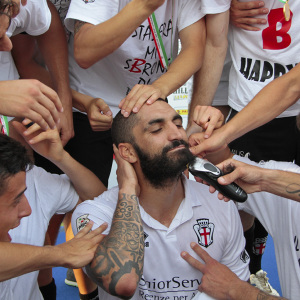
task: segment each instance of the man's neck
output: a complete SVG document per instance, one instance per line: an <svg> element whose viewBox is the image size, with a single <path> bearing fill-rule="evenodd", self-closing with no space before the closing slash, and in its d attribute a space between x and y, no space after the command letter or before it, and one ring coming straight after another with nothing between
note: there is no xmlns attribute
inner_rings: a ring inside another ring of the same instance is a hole
<svg viewBox="0 0 300 300"><path fill-rule="evenodd" d="M153 187L148 181L144 180L140 186L141 190L139 198L139 201L144 210L152 217L167 227L169 227L172 221L175 216L180 205L185 196L185 194L182 176L181 177L168 185L166 187L160 188Z"/></svg>

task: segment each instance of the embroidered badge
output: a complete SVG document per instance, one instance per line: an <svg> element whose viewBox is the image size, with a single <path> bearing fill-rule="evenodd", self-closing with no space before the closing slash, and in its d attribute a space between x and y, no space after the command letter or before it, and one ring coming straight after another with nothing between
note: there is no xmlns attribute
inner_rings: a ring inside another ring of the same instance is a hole
<svg viewBox="0 0 300 300"><path fill-rule="evenodd" d="M240 256L240 258L244 263L248 263L247 262L250 258L246 250L243 250Z"/></svg>
<svg viewBox="0 0 300 300"><path fill-rule="evenodd" d="M88 3L92 3L96 1L94 0L82 0L83 2L87 4Z"/></svg>
<svg viewBox="0 0 300 300"><path fill-rule="evenodd" d="M77 232L78 232L86 226L86 225L90 220L88 218L88 214L84 214L86 215L83 215L77 218L76 221Z"/></svg>
<svg viewBox="0 0 300 300"><path fill-rule="evenodd" d="M264 252L266 245L267 237L263 237L265 238L256 238L253 245L253 253L256 255L262 255Z"/></svg>
<svg viewBox="0 0 300 300"><path fill-rule="evenodd" d="M207 248L209 246L213 243L213 234L215 225L213 223L209 223L209 219L203 219L198 219L196 224L193 227L196 234L198 238L198 241L199 245L200 245Z"/></svg>

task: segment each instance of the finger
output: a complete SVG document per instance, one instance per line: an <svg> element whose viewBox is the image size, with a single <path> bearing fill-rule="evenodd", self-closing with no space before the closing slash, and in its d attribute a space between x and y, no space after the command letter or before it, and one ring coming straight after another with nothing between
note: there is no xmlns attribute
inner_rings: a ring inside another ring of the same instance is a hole
<svg viewBox="0 0 300 300"><path fill-rule="evenodd" d="M41 128L37 123L33 123L30 127L26 127L26 131L22 132L24 133L24 136L28 136L36 132L41 130Z"/></svg>
<svg viewBox="0 0 300 300"><path fill-rule="evenodd" d="M183 251L181 254L181 257L186 261L193 267L200 271L201 272L203 272L204 264L203 264L198 260L193 257L187 252Z"/></svg>
<svg viewBox="0 0 300 300"><path fill-rule="evenodd" d="M108 223L104 222L106 223L101 224L99 227L94 230L90 231L87 236L92 237L97 236L103 233L103 231L105 231L107 229L108 225Z"/></svg>
<svg viewBox="0 0 300 300"><path fill-rule="evenodd" d="M18 133L22 136L23 136L23 132L26 131L26 127L21 123L17 121L11 121L11 123Z"/></svg>
<svg viewBox="0 0 300 300"><path fill-rule="evenodd" d="M141 87L141 85L135 85L131 90L127 96L123 99L121 101L119 105L119 107L121 110L122 114L125 113L125 108L127 101L131 101L131 100L139 90Z"/></svg>
<svg viewBox="0 0 300 300"><path fill-rule="evenodd" d="M54 104L58 112L64 112L63 107L60 99L56 92L52 89L44 84L40 82L40 87L41 91L46 97L48 99ZM56 121L56 118L55 119Z"/></svg>
<svg viewBox="0 0 300 300"><path fill-rule="evenodd" d="M104 99L99 99L96 101L96 105L103 114L107 116L112 116L112 113L109 106L102 100Z"/></svg>
<svg viewBox="0 0 300 300"><path fill-rule="evenodd" d="M91 230L94 223L93 221L89 220L89 221L85 226L85 227L78 232L74 237L75 238L80 238L84 236Z"/></svg>
<svg viewBox="0 0 300 300"><path fill-rule="evenodd" d="M242 29L249 31L260 31L261 29L257 27L244 24L236 23L234 23L235 26Z"/></svg>
<svg viewBox="0 0 300 300"><path fill-rule="evenodd" d="M204 250L196 243L192 242L191 245L191 247L196 254L206 263L207 263L212 260L214 259Z"/></svg>
<svg viewBox="0 0 300 300"><path fill-rule="evenodd" d="M250 10L257 9L263 7L265 5L263 1L250 1L242 2L234 0L234 1L231 2L234 4L232 4L235 9L238 10Z"/></svg>
<svg viewBox="0 0 300 300"><path fill-rule="evenodd" d="M21 3L23 6L27 4L27 0L21 0Z"/></svg>
<svg viewBox="0 0 300 300"><path fill-rule="evenodd" d="M30 110L30 109L26 112L24 112L25 118L22 122L22 124L27 125L32 122L37 124L44 130L45 130L49 129L49 125L43 117L38 113L33 110ZM55 126L54 120L53 119L51 124L52 124Z"/></svg>
<svg viewBox="0 0 300 300"><path fill-rule="evenodd" d="M46 121L48 123L50 128L53 129L60 123L60 115L55 105L48 97L43 94L40 94L38 98L37 97L38 103L37 101L33 108L35 108L36 112L40 113L41 115Z"/></svg>

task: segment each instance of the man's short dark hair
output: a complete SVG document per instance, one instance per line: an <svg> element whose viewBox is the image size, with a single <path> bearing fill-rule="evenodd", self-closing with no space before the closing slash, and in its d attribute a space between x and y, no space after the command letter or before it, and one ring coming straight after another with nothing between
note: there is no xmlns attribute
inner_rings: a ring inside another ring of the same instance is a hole
<svg viewBox="0 0 300 300"><path fill-rule="evenodd" d="M135 143L135 139L133 135L133 129L138 122L139 118L137 113L132 113L126 118L121 114L120 110L114 118L111 130L112 139L113 143L117 146L117 148L120 143L128 143L133 144ZM163 101L167 103L168 103L168 99L166 98L167 99L158 98L157 101Z"/></svg>
<svg viewBox="0 0 300 300"><path fill-rule="evenodd" d="M28 156L26 148L17 141L3 134L0 134L0 196L5 192L6 188L6 179L17 174L22 171L26 172L28 170L32 167L32 162Z"/></svg>
<svg viewBox="0 0 300 300"><path fill-rule="evenodd" d="M113 143L117 146L117 148L120 143L128 143L133 144L135 140L133 134L133 129L138 122L139 118L136 113L132 113L126 118L122 115L120 111L119 111L115 117L114 117L111 130L112 139Z"/></svg>

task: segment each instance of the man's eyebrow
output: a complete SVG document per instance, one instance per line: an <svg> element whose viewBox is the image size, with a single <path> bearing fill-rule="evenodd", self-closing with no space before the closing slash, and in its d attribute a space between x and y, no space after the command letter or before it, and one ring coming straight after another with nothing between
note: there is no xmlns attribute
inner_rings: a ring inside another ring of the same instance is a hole
<svg viewBox="0 0 300 300"><path fill-rule="evenodd" d="M153 125L158 123L162 123L166 121L165 120L164 118L159 118L151 120L150 120L144 130L145 131L147 131L149 127ZM180 120L182 121L182 117L178 114L177 114L172 118L172 122L173 122L179 119Z"/></svg>
<svg viewBox="0 0 300 300"><path fill-rule="evenodd" d="M173 117L172 121L175 121L179 119L179 120L183 121L182 116L178 114L177 114Z"/></svg>
<svg viewBox="0 0 300 300"><path fill-rule="evenodd" d="M27 187L15 197L15 201L16 200L22 196L25 192L27 189Z"/></svg>

